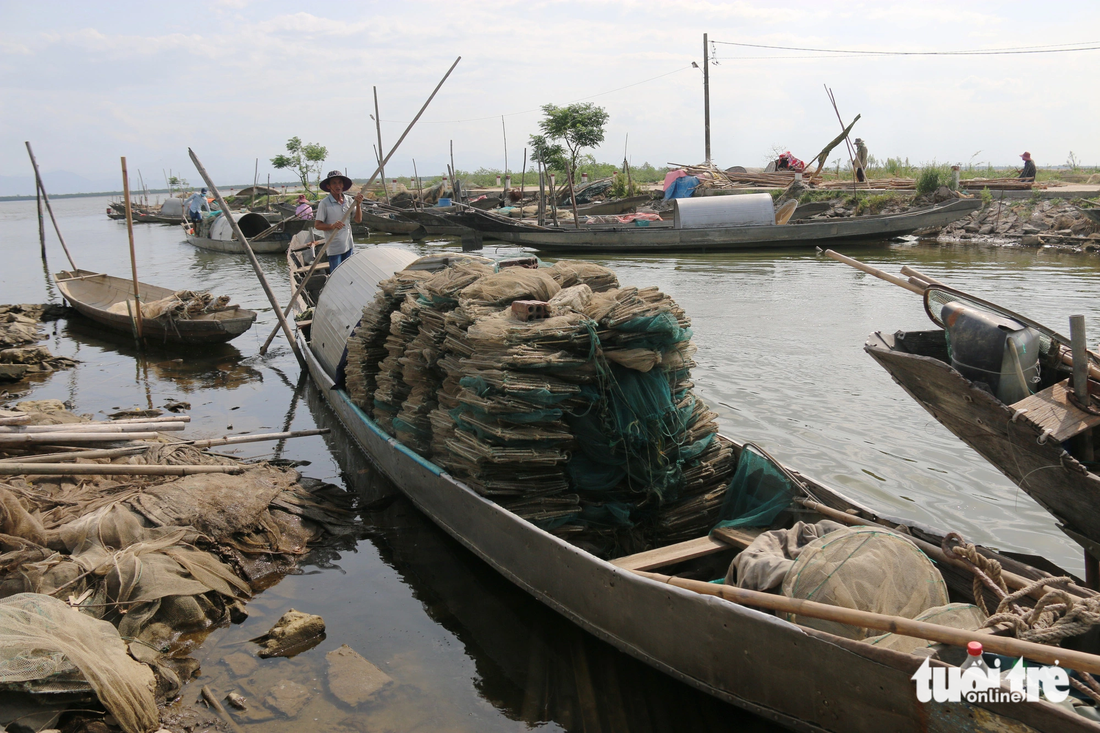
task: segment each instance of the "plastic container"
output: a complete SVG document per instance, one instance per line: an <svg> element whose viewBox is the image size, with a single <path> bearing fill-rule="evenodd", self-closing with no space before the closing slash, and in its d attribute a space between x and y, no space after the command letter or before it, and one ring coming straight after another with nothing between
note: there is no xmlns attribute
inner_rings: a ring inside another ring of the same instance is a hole
<svg viewBox="0 0 1100 733"><path fill-rule="evenodd" d="M437 206L442 207L451 206L453 201L449 198L441 197L438 202Z"/></svg>
<svg viewBox="0 0 1100 733"><path fill-rule="evenodd" d="M964 671L968 669L975 668L987 673L989 669L983 658L983 647L981 643L976 641L968 642L967 649L967 658L960 666L960 670Z"/></svg>
<svg viewBox="0 0 1100 733"><path fill-rule="evenodd" d="M941 317L945 325L952 367L969 380L985 383L997 398L1006 404L1012 404L1029 396L1038 379L1039 369L1038 361L1040 342L1039 332L1011 319L1000 316L957 302L950 302L943 307Z"/></svg>

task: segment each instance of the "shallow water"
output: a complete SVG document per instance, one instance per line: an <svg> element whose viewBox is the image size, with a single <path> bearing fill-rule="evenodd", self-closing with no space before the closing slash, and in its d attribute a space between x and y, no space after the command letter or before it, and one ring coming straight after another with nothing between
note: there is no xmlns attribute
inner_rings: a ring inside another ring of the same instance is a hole
<svg viewBox="0 0 1100 733"><path fill-rule="evenodd" d="M242 625L214 631L195 652L203 667L200 683L262 699L267 685L287 678L306 687L312 698L293 721L255 720L255 730L300 730L308 720L323 730L511 730L535 724L570 730L590 727L595 715L605 728L668 729L661 721L692 720L695 728L734 724L762 730L772 727L635 662L582 632L518 591L399 499L363 513L367 536L352 548L316 554L299 575L289 576L248 604L251 617ZM697 391L719 414L723 433L758 443L798 469L886 512L959 532L969 539L1006 549L1043 555L1080 574L1080 553L1043 510L912 401L860 347L869 332L932 328L917 296L826 258L813 250L676 256L592 257L613 267L624 284L658 285L681 304L693 319ZM128 337L108 334L76 318L48 325L50 351L82 362L32 385L24 398L69 400L75 411L101 417L118 409L190 401L188 437L304 429L333 422L313 389L296 389L298 366L281 335L266 357L257 353L276 321L245 255L203 253L187 244L175 226L135 225L138 279L172 288L209 289L261 313L257 325L229 345L182 354L151 348L142 354ZM837 249L895 273L905 264L1066 332L1069 314L1085 313L1092 344L1100 333L1100 313L1091 308L1100 280L1100 259L1050 250L950 246L907 242ZM47 274L70 266L50 231L47 269L41 264L33 202L0 202L0 228L10 265L0 273L1 302L60 302ZM337 427L331 436L244 445L221 452L308 461L302 473L345 486L368 501L393 492L346 442ZM52 202L73 257L78 266L128 277L130 268L125 224L106 219L107 198L79 198ZM246 640L262 633L289 607L325 616L329 632L323 644L290 660L262 660L248 675L235 676L223 660L236 651L252 652ZM324 686L325 653L346 643L396 680L378 699L352 712L329 696ZM279 298L286 299L285 262L280 256L260 256L262 268ZM414 244L382 236L362 245L408 247L422 253L459 247L453 242ZM486 254L509 254L516 249L489 244ZM193 682L184 697L198 694Z"/></svg>

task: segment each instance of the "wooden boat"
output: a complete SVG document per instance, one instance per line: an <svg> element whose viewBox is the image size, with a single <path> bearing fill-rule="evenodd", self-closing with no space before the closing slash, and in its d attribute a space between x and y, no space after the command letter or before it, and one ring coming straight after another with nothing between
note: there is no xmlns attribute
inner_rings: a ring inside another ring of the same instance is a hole
<svg viewBox="0 0 1100 733"><path fill-rule="evenodd" d="M825 244L836 241L865 241L882 240L907 235L925 228L944 226L979 208L982 202L976 199L960 199L900 214L821 220L793 221L785 225L759 225L713 228L681 229L659 222L652 226L616 226L603 229L572 229L566 226L550 231L502 232L499 238L542 251L620 252L715 251L737 249L803 247Z"/></svg>
<svg viewBox="0 0 1100 733"><path fill-rule="evenodd" d="M271 229L272 225L266 217L258 213L247 213L233 212L232 216L248 239L251 248L255 254L274 254L285 253L292 237L296 231L290 231L289 223ZM244 254L244 249L236 237L231 225L221 215L203 220L197 233L189 222L182 224L185 237L190 244L201 249L226 253Z"/></svg>
<svg viewBox="0 0 1100 733"><path fill-rule="evenodd" d="M131 315L133 304L133 281L84 270L58 272L54 278L65 300L77 311L88 318L112 329L133 334L134 326ZM248 330L257 317L256 312L232 305L225 308L188 318L174 317L168 314L143 319L143 334L148 341L190 344L206 344L227 342ZM139 282L139 291L144 305L172 296L176 291Z"/></svg>
<svg viewBox="0 0 1100 733"><path fill-rule="evenodd" d="M430 236L447 236L460 237L472 233L469 228L461 224L450 215L461 208L455 205L448 207L433 207L429 209L403 211L402 216L418 224L417 228L410 233L412 240L419 241Z"/></svg>
<svg viewBox="0 0 1100 733"><path fill-rule="evenodd" d="M1057 519L1062 530L1085 548L1087 565L1093 570L1100 555L1100 473L1094 458L1092 428L1100 424L1100 413L1095 406L1083 411L1071 394L1070 367L1065 363L1069 340L1055 332L996 305L949 288L933 285L924 292L927 313L935 320L944 303L957 302L1033 328L1042 333L1046 352L1039 357L1039 382L1030 386L1031 395L1005 403L986 384L963 375L952 363L943 326L932 331L872 333L864 347L868 354L889 372L895 381L949 430L984 457ZM1100 396L1097 372L1093 369L1088 389ZM1100 367L1100 356L1088 354L1092 367Z"/></svg>
<svg viewBox="0 0 1100 733"><path fill-rule="evenodd" d="M602 559L541 529L483 497L388 434L352 402L343 387L342 362L347 338L374 292L373 283L404 268L430 269L448 261L446 257L423 258L389 247L361 251L342 264L313 298L312 292L294 306L314 309L308 324L300 321L296 339L315 385L365 456L432 521L512 582L581 627L624 652L718 698L800 731L903 731L1100 731L1100 725L1046 702L1019 704L965 702L946 705L918 703L912 678L924 659L798 625L727 598L730 586L698 581L722 576L732 559L765 528L724 531L630 556ZM880 515L832 489L787 470L801 486L795 508L776 523L827 517L847 523L881 523L890 527L902 526L931 553L943 535L898 518ZM955 598L973 599L973 574L948 561L938 565ZM1043 578L1044 573L1016 559L983 548L978 551L1022 578ZM736 461L745 445L720 437L731 446ZM995 636L981 635L989 650L1001 642ZM304 275L300 260L288 269L293 277ZM1069 592L1087 598L1091 592L1074 585ZM1050 649L1067 663L1068 649ZM951 666L936 659L931 666Z"/></svg>

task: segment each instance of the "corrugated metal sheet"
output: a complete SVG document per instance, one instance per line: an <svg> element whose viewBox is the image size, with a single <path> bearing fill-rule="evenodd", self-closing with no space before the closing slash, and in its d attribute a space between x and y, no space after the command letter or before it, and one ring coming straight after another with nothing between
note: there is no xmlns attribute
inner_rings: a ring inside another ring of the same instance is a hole
<svg viewBox="0 0 1100 733"><path fill-rule="evenodd" d="M311 327L311 347L328 375L336 380L345 357L346 343L352 329L361 319L363 307L373 299L379 282L390 277L418 259L418 254L402 249L389 247L373 247L358 252L340 265L330 276L318 299Z"/></svg>
<svg viewBox="0 0 1100 733"><path fill-rule="evenodd" d="M773 200L769 193L714 196L673 200L675 229L692 229L775 224L775 212Z"/></svg>

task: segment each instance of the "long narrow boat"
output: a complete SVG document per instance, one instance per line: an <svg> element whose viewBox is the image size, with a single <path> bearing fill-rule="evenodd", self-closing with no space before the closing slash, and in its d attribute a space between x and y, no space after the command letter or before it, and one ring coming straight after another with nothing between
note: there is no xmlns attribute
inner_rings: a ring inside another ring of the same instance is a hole
<svg viewBox="0 0 1100 733"><path fill-rule="evenodd" d="M756 225L689 229L672 226L619 226L602 229L572 229L566 226L555 230L501 232L498 237L516 244L550 252L627 252L631 253L681 251L705 252L738 249L803 247L826 244L836 241L882 240L907 235L922 229L947 225L982 206L979 199L959 199L953 201L900 214L857 217L838 219L794 221L784 225Z"/></svg>
<svg viewBox="0 0 1100 733"><path fill-rule="evenodd" d="M888 371L895 381L937 420L986 459L1056 517L1062 530L1085 548L1090 572L1100 557L1100 474L1095 460L1094 429L1100 422L1100 384L1095 380L1100 356L1087 354L1093 368L1089 386L1094 406L1083 409L1073 396L1070 377L1073 368L1065 363L1070 340L1045 327L996 305L944 286L933 285L924 291L925 310L941 328L927 331L872 334L863 348ZM954 303L984 315L986 336L980 340L983 354L998 363L985 374L965 366L977 357L963 356L957 335L953 361L943 323L943 306ZM1004 335L1026 331L1040 334L1036 378L1026 366L1020 372L1029 374L1021 390L1001 389L1001 363L1007 344Z"/></svg>
<svg viewBox="0 0 1100 733"><path fill-rule="evenodd" d="M134 306L133 281L83 270L57 272L55 280L65 300L77 311L88 318L112 329L126 333L134 333L134 323L131 315ZM154 318L143 318L143 336L150 341L189 344L206 344L227 342L248 330L258 315L253 311L231 305L223 308L188 317L164 313ZM177 291L139 282L139 290L143 306L173 297Z"/></svg>
<svg viewBox="0 0 1100 733"><path fill-rule="evenodd" d="M297 339L315 385L368 459L435 523L512 582L586 630L628 654L721 699L800 731L913 731L1100 731L1100 725L1045 701L1022 703L986 702L920 703L913 677L928 659L831 634L728 600L719 584L680 579L721 577L733 558L766 528L728 530L633 555L603 559L540 528L485 498L391 436L354 404L342 385L346 343L379 281L403 269L433 269L454 256L423 258L395 248L375 248L357 253L334 272L312 301L312 291L296 307L313 308L310 322L300 321ZM944 542L941 533L865 508L836 491L783 468L798 486L799 499L775 523L829 518L851 524L870 523L900 529L929 549ZM946 558L938 567L956 600L973 601L974 575ZM1024 584L1047 574L1019 561L980 547L980 555L997 560ZM307 256L291 261L290 274L304 274ZM745 451L742 444L720 437L732 450L732 462ZM1081 599L1093 593L1072 584L1067 592ZM992 650L997 638L973 632ZM951 663L935 659L930 667L950 667ZM1056 650L1068 666L1067 650Z"/></svg>

